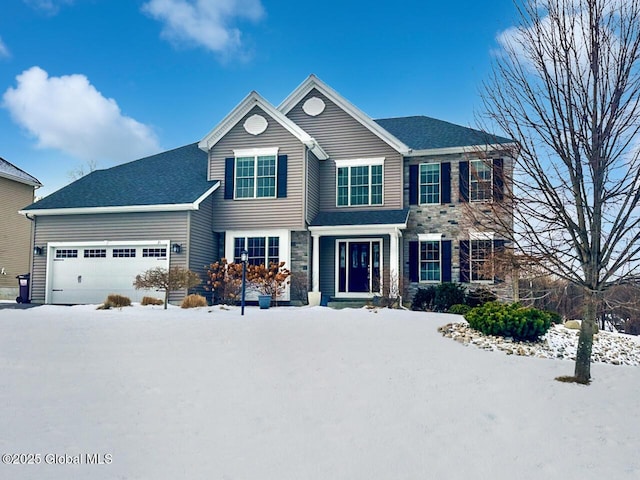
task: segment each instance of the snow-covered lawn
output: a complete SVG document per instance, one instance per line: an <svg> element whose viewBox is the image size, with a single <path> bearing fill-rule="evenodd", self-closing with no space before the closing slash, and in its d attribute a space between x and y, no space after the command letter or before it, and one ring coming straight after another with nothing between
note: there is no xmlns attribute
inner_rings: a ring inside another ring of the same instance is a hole
<svg viewBox="0 0 640 480"><path fill-rule="evenodd" d="M248 308L243 318L238 310L135 307L99 312L92 306L62 307L45 306L24 310L0 310L0 453L40 455L40 465L0 465L0 479L226 479L322 480L481 479L640 479L640 367L593 364L593 383L588 387L554 381L556 376L573 374L573 362L507 355L464 346L439 334L436 328L461 318L453 315L384 310L333 310L325 308ZM59 464L78 459L82 465Z"/></svg>

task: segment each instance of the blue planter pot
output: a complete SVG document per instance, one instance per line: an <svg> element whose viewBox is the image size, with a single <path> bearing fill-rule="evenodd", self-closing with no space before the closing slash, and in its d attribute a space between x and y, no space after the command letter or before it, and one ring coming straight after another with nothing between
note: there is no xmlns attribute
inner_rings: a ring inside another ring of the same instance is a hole
<svg viewBox="0 0 640 480"><path fill-rule="evenodd" d="M271 301L271 296L269 295L259 295L258 297L258 301L260 309L267 309L270 307Z"/></svg>

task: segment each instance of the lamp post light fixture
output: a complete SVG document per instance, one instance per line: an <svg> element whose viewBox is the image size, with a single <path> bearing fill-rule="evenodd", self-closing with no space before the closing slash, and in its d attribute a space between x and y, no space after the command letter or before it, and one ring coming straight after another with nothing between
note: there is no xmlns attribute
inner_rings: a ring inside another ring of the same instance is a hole
<svg viewBox="0 0 640 480"><path fill-rule="evenodd" d="M171 249L172 247L172 252L177 254L181 253L181 245L177 243L173 243Z"/></svg>
<svg viewBox="0 0 640 480"><path fill-rule="evenodd" d="M246 249L242 249L240 258L243 266L242 271L242 280L241 303L241 315L244 315L245 304L246 284L246 269L248 258L248 252Z"/></svg>

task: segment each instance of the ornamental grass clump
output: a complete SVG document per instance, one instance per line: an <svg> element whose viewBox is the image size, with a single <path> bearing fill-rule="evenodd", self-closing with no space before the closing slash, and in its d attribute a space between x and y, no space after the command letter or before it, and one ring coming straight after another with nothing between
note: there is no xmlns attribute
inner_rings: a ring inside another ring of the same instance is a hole
<svg viewBox="0 0 640 480"><path fill-rule="evenodd" d="M481 332L486 335L509 337L517 341L536 341L548 331L552 323L552 319L549 313L530 307L525 307L517 303L507 304L496 302L489 302L472 309L464 315L470 327Z"/></svg>
<svg viewBox="0 0 640 480"><path fill-rule="evenodd" d="M206 298L198 294L190 294L184 298L181 304L181 308L185 309L189 308L204 307L208 306Z"/></svg>

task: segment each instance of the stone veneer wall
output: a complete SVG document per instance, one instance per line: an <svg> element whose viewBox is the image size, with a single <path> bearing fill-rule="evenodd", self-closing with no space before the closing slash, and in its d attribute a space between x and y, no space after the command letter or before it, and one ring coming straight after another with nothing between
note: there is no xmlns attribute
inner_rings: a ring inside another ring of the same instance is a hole
<svg viewBox="0 0 640 480"><path fill-rule="evenodd" d="M291 265L287 266L292 272L290 284L291 292L291 301L307 303L307 293L310 289L310 235L308 231L291 231Z"/></svg>
<svg viewBox="0 0 640 480"><path fill-rule="evenodd" d="M435 233L443 233L443 240L452 240L452 282L459 282L460 268L459 241L465 239L469 239L469 230L486 231L500 231L496 222L491 220L491 209L486 204L478 203L459 202L459 161L468 160L479 157L471 154L455 154L424 157L413 157L406 160L404 172L405 195L404 202L410 209L408 224L402 239L403 243L404 258L403 271L404 301L410 301L419 287L427 285L409 281L409 242L418 240L418 234ZM451 163L451 203L447 204L423 205L409 205L409 165L434 161ZM511 175L512 167L509 162L505 162L505 174L507 178ZM496 287L502 291L510 284L508 280ZM474 215L473 210L480 214ZM476 284L471 284L473 289ZM495 290L494 286L490 287Z"/></svg>

